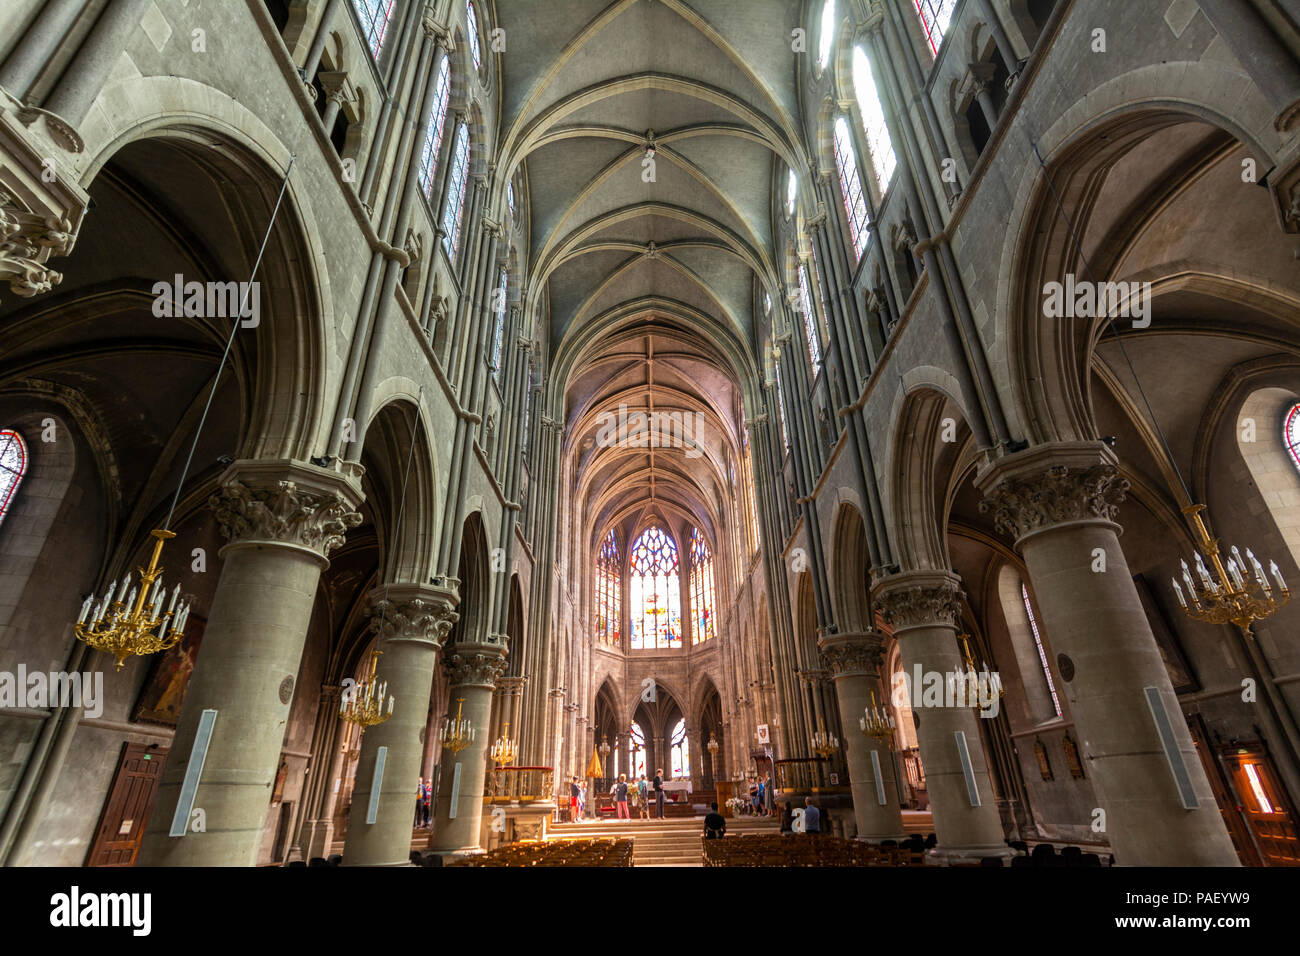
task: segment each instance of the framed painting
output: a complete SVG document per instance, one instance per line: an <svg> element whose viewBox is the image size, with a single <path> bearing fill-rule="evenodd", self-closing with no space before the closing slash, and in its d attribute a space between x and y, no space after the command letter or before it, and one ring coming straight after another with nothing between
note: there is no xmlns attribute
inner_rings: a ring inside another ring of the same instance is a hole
<svg viewBox="0 0 1300 956"><path fill-rule="evenodd" d="M132 713L133 721L175 728L178 724L181 708L198 653L205 627L205 619L191 615L187 623L184 635L173 647L155 656Z"/></svg>

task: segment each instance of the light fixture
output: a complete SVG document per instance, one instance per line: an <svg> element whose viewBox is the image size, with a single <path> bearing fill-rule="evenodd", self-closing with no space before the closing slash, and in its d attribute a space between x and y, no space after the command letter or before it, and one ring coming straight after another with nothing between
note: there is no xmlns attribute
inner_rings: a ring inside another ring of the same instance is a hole
<svg viewBox="0 0 1300 956"><path fill-rule="evenodd" d="M1175 577L1170 580L1182 609L1193 619L1215 624L1235 624L1248 639L1252 637L1252 623L1272 615L1289 601L1290 593L1275 561L1268 562L1276 588L1270 583L1260 562L1248 547L1245 560L1235 545L1225 563L1222 558L1218 539L1211 537L1204 516L1205 504L1194 504L1183 510L1191 520L1198 544L1208 558L1214 573L1207 567L1201 550L1194 550L1195 578L1186 560L1181 560L1183 580L1187 587L1186 596Z"/></svg>
<svg viewBox="0 0 1300 956"><path fill-rule="evenodd" d="M871 693L871 706L864 709L864 715L859 721L861 732L865 735L876 739L882 744L890 743L894 740L895 726L895 721L892 715L884 708L877 705L874 689Z"/></svg>
<svg viewBox="0 0 1300 956"><path fill-rule="evenodd" d="M129 570L121 582L114 582L101 600L96 601L93 594L85 599L74 632L76 637L91 647L112 654L116 659L116 670L121 670L126 658L132 655L148 655L174 647L183 633L190 609L189 602L179 600L180 584L175 585L165 613L162 606L165 596L159 559L165 541L176 536L172 531L156 529L151 532L156 541L148 567L136 569L140 576L139 586L133 586Z"/></svg>
<svg viewBox="0 0 1300 956"><path fill-rule="evenodd" d="M443 747L455 755L472 744L475 736L475 731L469 719L462 717L462 709L464 698L460 696L457 700L457 713L454 720L449 717L445 720L440 736Z"/></svg>
<svg viewBox="0 0 1300 956"><path fill-rule="evenodd" d="M509 722L505 722L502 735L495 741L490 749L489 754L494 763L500 766L508 765L514 762L517 756L517 743L508 736Z"/></svg>
<svg viewBox="0 0 1300 956"><path fill-rule="evenodd" d="M819 728L812 736L813 751L823 757L828 757L839 749L840 743L837 737L833 734L826 732L819 717L818 724Z"/></svg>
<svg viewBox="0 0 1300 956"><path fill-rule="evenodd" d="M340 708L340 716L344 721L357 725L362 731L385 721L391 717L394 709L395 698L386 694L387 683L376 680L377 660L382 652L374 651L371 658L368 674L364 680L356 684L354 689L344 694Z"/></svg>

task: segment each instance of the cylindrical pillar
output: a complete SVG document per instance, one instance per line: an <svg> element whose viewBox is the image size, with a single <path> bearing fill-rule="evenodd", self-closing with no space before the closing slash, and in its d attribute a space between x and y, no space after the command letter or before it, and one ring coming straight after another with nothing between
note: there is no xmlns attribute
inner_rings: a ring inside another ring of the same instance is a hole
<svg viewBox="0 0 1300 956"><path fill-rule="evenodd" d="M880 634L845 633L823 636L818 646L832 669L852 792L858 839L874 843L887 839L900 840L906 837L898 801L891 745L860 733L859 720L872 705L872 691L878 689L883 640ZM884 698L877 693L877 704L884 704Z"/></svg>
<svg viewBox="0 0 1300 956"><path fill-rule="evenodd" d="M305 639L327 553L342 543L346 530L359 524L360 490L336 473L310 465L284 461L243 461L233 464L209 503L229 543L222 550L223 566L205 633L203 651L192 677L140 853L140 865L250 866L256 863ZM183 835L170 835L186 776L200 771L196 789L176 822ZM195 746L205 712L215 712L206 748Z"/></svg>
<svg viewBox="0 0 1300 956"><path fill-rule="evenodd" d="M458 598L453 591L423 585L391 584L372 591L372 627L378 632L376 681L386 683L386 694L395 700L392 717L365 730L362 737L360 761L350 809L344 864L351 866L401 866L409 863L414 802L413 793L421 773L423 739L437 654L457 616L453 609ZM382 775L376 780L382 749Z"/></svg>
<svg viewBox="0 0 1300 956"><path fill-rule="evenodd" d="M456 714L455 704L459 704L462 718L467 718L475 732L472 744L454 753L445 747L442 756L434 831L429 849L444 856L477 852L480 848L480 835L486 768L486 752L491 743L487 730L489 723L495 682L506 667L506 649L497 643L456 643L449 647L443 660L450 676L451 716Z"/></svg>
<svg viewBox="0 0 1300 956"><path fill-rule="evenodd" d="M99 93L113 65L127 47L130 34L140 23L149 0L115 0L106 6L72 61L43 105L44 109L55 114L72 126L79 126Z"/></svg>
<svg viewBox="0 0 1300 956"><path fill-rule="evenodd" d="M1011 856L1014 852L1006 845L979 732L977 713L965 693L954 692L966 670L958 648L956 628L964 595L954 574L941 571L907 571L884 579L874 591L883 616L899 644L931 801L938 846L929 852L937 862L965 862L988 856Z"/></svg>
<svg viewBox="0 0 1300 956"><path fill-rule="evenodd" d="M1267 21L1249 0L1198 0L1201 9L1237 61L1260 90L1275 112L1274 126L1280 131L1289 130L1300 117L1300 64Z"/></svg>
<svg viewBox="0 0 1300 956"><path fill-rule="evenodd" d="M1105 834L1120 865L1231 866L1240 865L1186 723L1118 540L1121 528L1114 520L1129 483L1119 477L1114 454L1098 442L1063 442L1042 445L1004 458L977 476L976 483L986 497L980 508L992 512L997 529L1014 537L1023 557L1079 736L1094 789L1104 811Z"/></svg>
<svg viewBox="0 0 1300 956"><path fill-rule="evenodd" d="M16 98L25 102L28 92L42 70L52 60L64 38L82 10L85 0L49 0L42 8L17 45L6 58L0 70L0 84Z"/></svg>

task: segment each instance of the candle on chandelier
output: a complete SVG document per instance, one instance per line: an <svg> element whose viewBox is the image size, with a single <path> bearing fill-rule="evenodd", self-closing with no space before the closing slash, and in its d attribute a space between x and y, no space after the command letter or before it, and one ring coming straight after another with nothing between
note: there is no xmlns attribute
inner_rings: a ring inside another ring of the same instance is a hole
<svg viewBox="0 0 1300 956"><path fill-rule="evenodd" d="M1185 612L1188 608L1187 603L1182 590L1176 578L1171 577L1171 583L1181 607Z"/></svg>
<svg viewBox="0 0 1300 956"><path fill-rule="evenodd" d="M90 611L93 599L93 596L88 596L83 603L77 623L79 625L83 625Z"/></svg>
<svg viewBox="0 0 1300 956"><path fill-rule="evenodd" d="M179 583L174 587L172 594L167 610L168 615L171 615L175 609L180 591L180 586Z"/></svg>
<svg viewBox="0 0 1300 956"><path fill-rule="evenodd" d="M1270 561L1270 570L1277 583L1279 589L1284 591L1287 590L1285 582L1280 573L1278 566L1275 561Z"/></svg>
<svg viewBox="0 0 1300 956"><path fill-rule="evenodd" d="M1266 577L1262 566L1252 551L1248 548L1246 553L1251 562L1255 572L1257 579L1261 586L1266 592L1270 589L1270 585Z"/></svg>

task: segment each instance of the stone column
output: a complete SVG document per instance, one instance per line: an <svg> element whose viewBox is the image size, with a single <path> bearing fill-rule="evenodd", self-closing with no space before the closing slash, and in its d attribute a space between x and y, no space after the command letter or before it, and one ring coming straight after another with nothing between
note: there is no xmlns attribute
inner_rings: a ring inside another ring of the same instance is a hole
<svg viewBox="0 0 1300 956"><path fill-rule="evenodd" d="M462 715L475 731L474 743L455 754L444 748L440 763L439 789L431 850L442 855L461 855L478 851L486 771L486 753L492 742L487 739L494 683L506 667L506 648L497 643L457 642L448 649L444 661L450 675L450 697L453 704L462 699ZM449 710L453 717L456 711L454 706Z"/></svg>
<svg viewBox="0 0 1300 956"><path fill-rule="evenodd" d="M346 530L359 524L360 490L336 472L293 461L245 461L232 465L209 504L229 542L220 552L223 564L206 629L202 653L195 668L140 854L140 865L200 866L255 865L319 579L329 552L343 542ZM169 833L202 716L209 709L217 713L191 808L203 811L206 830L172 838Z"/></svg>
<svg viewBox="0 0 1300 956"><path fill-rule="evenodd" d="M118 0L106 6L43 107L75 127L80 125L100 91L112 68L129 44L132 33L139 25L150 0Z"/></svg>
<svg viewBox="0 0 1300 956"><path fill-rule="evenodd" d="M929 854L938 862L968 862L986 856L1011 856L1014 852L1006 845L979 732L977 712L963 701L948 707L947 683L965 672L957 641L956 626L964 596L957 577L945 571L908 571L885 578L875 587L873 596L899 644L905 672L911 681L910 698L931 801L938 844ZM976 793L971 792L964 768L963 752L968 759ZM923 685L916 687L915 676L919 669ZM941 698L936 702L933 695L936 685Z"/></svg>
<svg viewBox="0 0 1300 956"><path fill-rule="evenodd" d="M1273 28L1249 0L1198 0L1200 8L1241 66L1260 90L1276 113L1274 124L1279 131L1289 130L1300 117L1300 65Z"/></svg>
<svg viewBox="0 0 1300 956"><path fill-rule="evenodd" d="M76 20L84 5L84 0L50 0L44 4L18 44L6 58L0 72L0 84L16 98L23 101L40 72L54 57L72 25Z"/></svg>
<svg viewBox="0 0 1300 956"><path fill-rule="evenodd" d="M1129 485L1119 477L1115 455L1099 442L1064 442L1044 445L1004 457L977 476L976 483L986 497L980 508L992 512L996 528L1015 538L1032 582L1045 636L1056 655L1053 664L1070 705L1089 777L1106 816L1106 833L1120 865L1213 866L1239 865L1118 541L1117 507ZM1156 721L1167 725L1182 778L1190 791L1181 796ZM1156 695L1158 716L1148 695Z"/></svg>
<svg viewBox="0 0 1300 956"><path fill-rule="evenodd" d="M305 848L319 845L327 849L330 840L322 832L329 829L330 817L324 811L340 761L337 744L340 726L339 715L341 688L333 684L322 684L313 734L310 764L301 802L294 842L287 854L287 861L305 860L308 854ZM329 854L322 852L314 855L325 856Z"/></svg>
<svg viewBox="0 0 1300 956"><path fill-rule="evenodd" d="M821 652L831 668L839 710L854 807L858 839L873 843L887 839L900 840L906 837L898 801L891 744L861 734L859 720L872 704L872 690L876 691L876 704L887 706L887 699L879 690L879 670L883 654L883 637L877 633L845 633L823 636L819 642Z"/></svg>
<svg viewBox="0 0 1300 956"><path fill-rule="evenodd" d="M392 717L363 731L360 761L350 809L344 863L350 866L407 866L411 848L416 785L420 776L427 716L437 653L458 616L453 609L458 600L454 591L425 585L391 584L372 591L371 627L378 633L377 649L381 652L376 669L376 680L386 682L386 693L395 699ZM384 765L374 822L368 823L380 747L384 749Z"/></svg>

